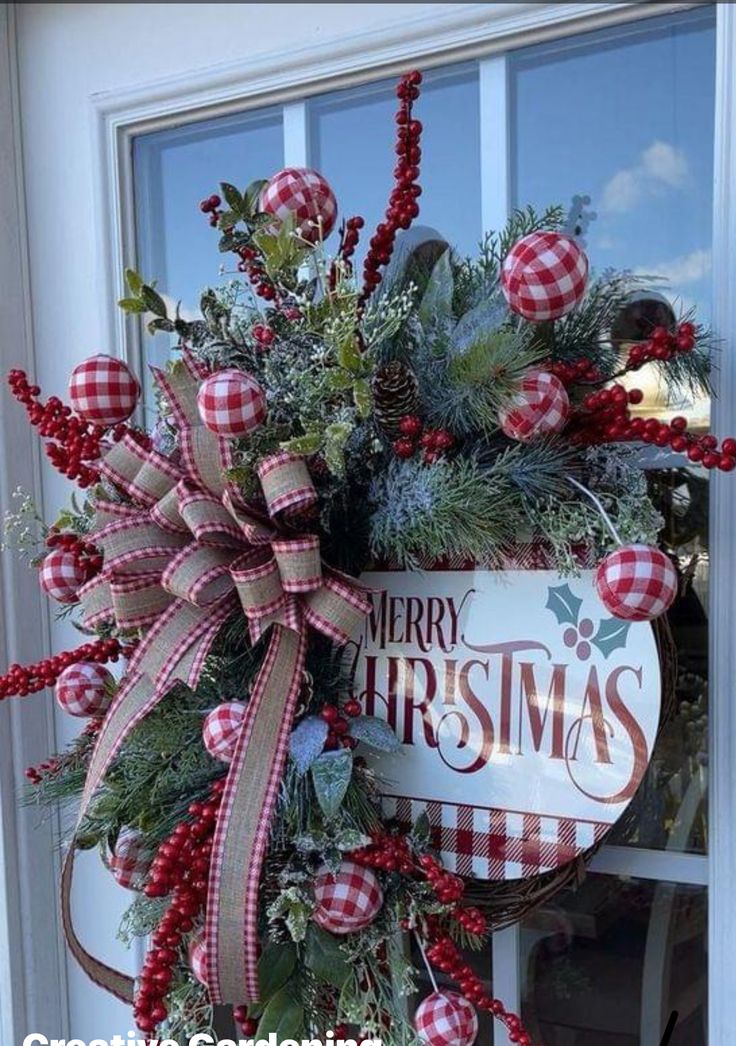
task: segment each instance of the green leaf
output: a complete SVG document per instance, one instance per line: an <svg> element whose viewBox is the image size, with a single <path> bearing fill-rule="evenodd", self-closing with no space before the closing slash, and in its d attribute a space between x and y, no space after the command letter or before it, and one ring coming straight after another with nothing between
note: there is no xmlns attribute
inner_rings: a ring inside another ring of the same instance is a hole
<svg viewBox="0 0 736 1046"><path fill-rule="evenodd" d="M293 731L290 738L290 753L300 775L305 774L314 761L322 752L329 730L327 722L319 716L309 716L302 720Z"/></svg>
<svg viewBox="0 0 736 1046"><path fill-rule="evenodd" d="M321 980L330 984L337 988L342 988L350 973L350 968L341 949L338 939L312 922L307 933L305 957L306 966Z"/></svg>
<svg viewBox="0 0 736 1046"><path fill-rule="evenodd" d="M135 314L139 313L143 313L147 311L144 302L139 298L123 298L118 300L118 306L126 312Z"/></svg>
<svg viewBox="0 0 736 1046"><path fill-rule="evenodd" d="M426 809L417 818L411 830L411 837L416 844L420 846L428 845L430 838L430 823Z"/></svg>
<svg viewBox="0 0 736 1046"><path fill-rule="evenodd" d="M328 819L335 816L339 809L346 793L351 779L353 762L352 753L349 749L343 749L338 751L326 752L319 756L311 766L312 779L317 799L324 814Z"/></svg>
<svg viewBox="0 0 736 1046"><path fill-rule="evenodd" d="M236 211L231 209L221 213L218 223L218 227L222 230L229 229L236 225L240 219L240 215Z"/></svg>
<svg viewBox="0 0 736 1046"><path fill-rule="evenodd" d="M557 587L549 587L548 592L548 598L545 608L550 610L556 617L558 624L568 623L577 626L582 600L573 594L567 583Z"/></svg>
<svg viewBox="0 0 736 1046"><path fill-rule="evenodd" d="M355 383L353 389L354 402L360 418L365 418L369 416L372 410L373 400L370 384L366 379L358 379Z"/></svg>
<svg viewBox="0 0 736 1046"><path fill-rule="evenodd" d="M274 1032L276 1043L287 1039L301 1040L304 1027L304 1012L302 1006L298 1003L286 985L270 999L263 1012L254 1039L268 1039L269 1033Z"/></svg>
<svg viewBox="0 0 736 1046"><path fill-rule="evenodd" d="M239 191L234 185L226 182L220 183L221 192L230 209L240 216L243 211L244 200Z"/></svg>
<svg viewBox="0 0 736 1046"><path fill-rule="evenodd" d="M326 377L326 384L329 389L337 391L342 391L352 387L354 383L354 376L346 370L337 368L329 371Z"/></svg>
<svg viewBox="0 0 736 1046"><path fill-rule="evenodd" d="M297 454L306 455L310 455L316 453L320 448L322 444L322 437L320 433L312 432L281 443L280 445L281 449Z"/></svg>
<svg viewBox="0 0 736 1046"><path fill-rule="evenodd" d="M628 633L631 622L615 618L601 619L596 635L590 640L599 650L607 658L612 651L626 646Z"/></svg>
<svg viewBox="0 0 736 1046"><path fill-rule="evenodd" d="M244 193L244 209L248 217L256 213L259 204L261 193L268 181L264 179L256 179L249 184Z"/></svg>
<svg viewBox="0 0 736 1046"><path fill-rule="evenodd" d="M161 331L172 332L175 326L167 319L156 318L148 323L147 326L149 333L153 334Z"/></svg>
<svg viewBox="0 0 736 1046"><path fill-rule="evenodd" d="M260 1000L265 1003L288 981L295 967L297 959L296 948L292 942L280 943L269 941L266 945L258 961L258 977L260 989Z"/></svg>
<svg viewBox="0 0 736 1046"><path fill-rule="evenodd" d="M346 422L335 422L327 426L324 436L324 451L325 461L331 472L336 475L343 475L345 466L344 457L344 448L353 430L353 426Z"/></svg>
<svg viewBox="0 0 736 1046"><path fill-rule="evenodd" d="M359 369L363 363L363 359L359 346L358 339L351 334L340 343L337 352L337 359L340 366L349 371L353 372Z"/></svg>
<svg viewBox="0 0 736 1046"><path fill-rule="evenodd" d="M141 289L141 298L145 305L147 310L162 318L166 318L167 314L166 304L162 298L151 286L143 285Z"/></svg>
<svg viewBox="0 0 736 1046"><path fill-rule="evenodd" d="M442 253L433 268L429 281L418 310L419 319L425 329L431 328L439 318L450 316L452 311L452 303L454 288L454 281L450 257L450 249Z"/></svg>
<svg viewBox="0 0 736 1046"><path fill-rule="evenodd" d="M400 750L400 743L395 733L385 721L373 716L361 716L350 721L349 733L359 741L381 751L394 752Z"/></svg>
<svg viewBox="0 0 736 1046"><path fill-rule="evenodd" d="M132 294L137 297L140 295L143 285L143 281L139 274L132 268L126 268L125 273L125 280Z"/></svg>

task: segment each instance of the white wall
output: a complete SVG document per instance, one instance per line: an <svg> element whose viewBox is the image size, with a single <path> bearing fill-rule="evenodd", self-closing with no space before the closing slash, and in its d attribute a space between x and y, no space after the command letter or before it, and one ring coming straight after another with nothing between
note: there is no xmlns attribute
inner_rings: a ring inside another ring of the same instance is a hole
<svg viewBox="0 0 736 1046"><path fill-rule="evenodd" d="M120 348L106 343L101 259L96 255L100 216L95 213L91 95L147 82L220 63L241 60L245 66L258 53L284 52L414 18L456 7L452 4L84 4L54 3L16 5L22 130L26 186L36 377L46 394L64 394L71 366L96 351L114 353ZM77 876L75 903L82 938L109 962L132 969L132 959L114 939L119 917L131 895L117 888L94 855L83 855ZM69 960L70 1028L48 1030L86 1040L127 1033L132 1021L126 1008L116 1004L91 984ZM67 500L69 485L46 468L42 483L47 518ZM53 626L54 648L76 645L78 637L70 626ZM58 732L61 743L75 734L78 725L58 717Z"/></svg>

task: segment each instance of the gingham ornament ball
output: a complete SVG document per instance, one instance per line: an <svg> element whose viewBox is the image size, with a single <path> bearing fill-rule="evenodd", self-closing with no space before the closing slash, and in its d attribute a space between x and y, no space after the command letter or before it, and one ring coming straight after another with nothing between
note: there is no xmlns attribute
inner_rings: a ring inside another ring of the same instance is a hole
<svg viewBox="0 0 736 1046"><path fill-rule="evenodd" d="M188 947L188 953L189 965L196 980L207 987L207 947L203 932L199 932L191 940Z"/></svg>
<svg viewBox="0 0 736 1046"><path fill-rule="evenodd" d="M504 260L501 273L501 284L504 295L512 311L532 322L537 322L558 319L574 309L584 295L588 273L588 261L584 252L574 239L560 233L548 231L531 233L515 243Z"/></svg>
<svg viewBox="0 0 736 1046"><path fill-rule="evenodd" d="M337 935L346 935L364 929L375 919L383 904L383 895L378 879L372 870L347 860L342 862L336 874L324 867L318 874L314 884L316 907L313 913L313 919L322 929Z"/></svg>
<svg viewBox="0 0 736 1046"><path fill-rule="evenodd" d="M534 367L525 373L519 389L508 407L500 412L499 419L502 430L509 437L518 441L526 442L543 435L559 432L566 424L570 411L570 403L565 387L555 375Z"/></svg>
<svg viewBox="0 0 736 1046"><path fill-rule="evenodd" d="M338 211L336 199L331 187L321 174L310 168L287 167L272 177L262 191L260 205L263 212L270 213L283 220L293 214L296 220L296 227L302 237L311 243L328 237L335 224Z"/></svg>
<svg viewBox="0 0 736 1046"><path fill-rule="evenodd" d="M232 701L223 703L208 713L204 720L202 733L204 746L210 755L223 762L230 763L234 755L237 742L245 714L245 706L240 702Z"/></svg>
<svg viewBox="0 0 736 1046"><path fill-rule="evenodd" d="M264 422L267 413L265 394L255 378L245 372L235 369L227 369L216 372L205 379L198 391L197 401L199 413L203 423L211 431L223 437L242 437L255 430Z"/></svg>
<svg viewBox="0 0 736 1046"><path fill-rule="evenodd" d="M676 597L678 585L677 573L669 557L656 547L640 544L632 544L623 546L606 556L598 566L595 575L595 586L601 600L606 608L614 617L630 621L647 621L656 618L668 609Z"/></svg>
<svg viewBox="0 0 736 1046"><path fill-rule="evenodd" d="M478 1020L475 1008L470 1002L457 992L447 990L434 992L422 1001L415 1012L414 1025L419 1039L429 1046L472 1046L478 1034Z"/></svg>
<svg viewBox="0 0 736 1046"><path fill-rule="evenodd" d="M119 833L114 849L107 859L107 865L117 883L127 889L140 891L143 887L153 858L153 852L145 846L143 836L138 831L128 828L123 828Z"/></svg>
<svg viewBox="0 0 736 1046"><path fill-rule="evenodd" d="M94 662L79 662L68 666L59 676L55 686L55 697L58 704L68 714L78 717L90 717L100 715L107 711L112 701L112 692L113 676L105 667Z"/></svg>
<svg viewBox="0 0 736 1046"><path fill-rule="evenodd" d="M61 603L70 604L77 601L77 591L87 578L77 555L70 551L57 548L47 554L41 564L39 571L39 583L44 593L49 597Z"/></svg>
<svg viewBox="0 0 736 1046"><path fill-rule="evenodd" d="M104 426L116 425L128 419L133 412L140 396L140 384L124 362L108 355L98 354L87 359L74 368L69 381L69 397L72 408L81 417L90 422Z"/></svg>

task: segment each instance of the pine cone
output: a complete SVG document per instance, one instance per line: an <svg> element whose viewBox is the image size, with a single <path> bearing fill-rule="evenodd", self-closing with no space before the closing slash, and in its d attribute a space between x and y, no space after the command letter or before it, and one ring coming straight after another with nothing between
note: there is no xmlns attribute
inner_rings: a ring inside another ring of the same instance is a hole
<svg viewBox="0 0 736 1046"><path fill-rule="evenodd" d="M374 401L374 411L377 422L391 440L399 435L398 423L403 416L415 413L418 405L418 383L414 372L404 364L398 361L392 361L377 370L372 381L372 389Z"/></svg>

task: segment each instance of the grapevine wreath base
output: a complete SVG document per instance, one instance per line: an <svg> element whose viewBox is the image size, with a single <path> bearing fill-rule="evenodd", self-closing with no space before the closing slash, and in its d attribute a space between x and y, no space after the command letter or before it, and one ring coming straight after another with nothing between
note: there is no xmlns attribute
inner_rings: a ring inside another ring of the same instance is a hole
<svg viewBox="0 0 736 1046"><path fill-rule="evenodd" d="M0 680L0 697L23 696L54 686L58 703L87 724L70 748L27 772L37 803L80 803L62 876L63 921L70 949L94 981L132 1004L140 1032L182 1040L211 1026L214 1004L229 1004L244 1036L380 1037L388 1044L471 1045L481 1010L506 1024L511 1042L529 1046L532 1037L473 971L465 952L579 875L582 861L527 882L466 882L440 865L424 817L407 832L385 817L370 751L394 752L399 743L386 723L365 714L340 652L370 611L370 594L357 578L372 562L389 560L409 570L426 560L500 565L519 540L542 543L559 574L574 573L581 546L595 558L597 593L609 614L623 621L647 621L668 609L680 583L677 560L656 546L662 521L635 458L642 443L669 448L708 470L736 468L736 440L692 433L681 416L668 422L642 416L643 393L629 380L645 364L675 394L707 391L712 340L689 316L679 319L631 273L591 276L581 238L588 219L582 197L571 208L516 212L503 232L485 237L478 258L463 260L439 240L412 251L405 234L419 213L422 126L414 113L422 75L410 72L397 86L395 181L384 218L370 238L359 276L353 263L365 223L358 215L341 221L334 257L323 246L337 220L337 201L321 174L290 167L241 191L227 183L200 205L238 269L223 287L203 293L199 321L172 314L154 286L130 270L122 308L178 341L171 364L152 371L158 419L150 434L131 423L141 386L124 362L99 353L74 368L67 407L14 370L8 379L54 466L86 493L47 528L26 501L8 527L27 547L34 523L41 547L33 552L41 586L85 634L77 648L7 672ZM136 983L93 958L76 936L70 899L74 855L96 846L115 880L136 894L121 928L122 938L148 937L151 945ZM409 933L437 988L406 1016L419 972L404 945ZM660 649L670 695L673 650L661 625ZM104 666L121 662L118 679Z"/></svg>

